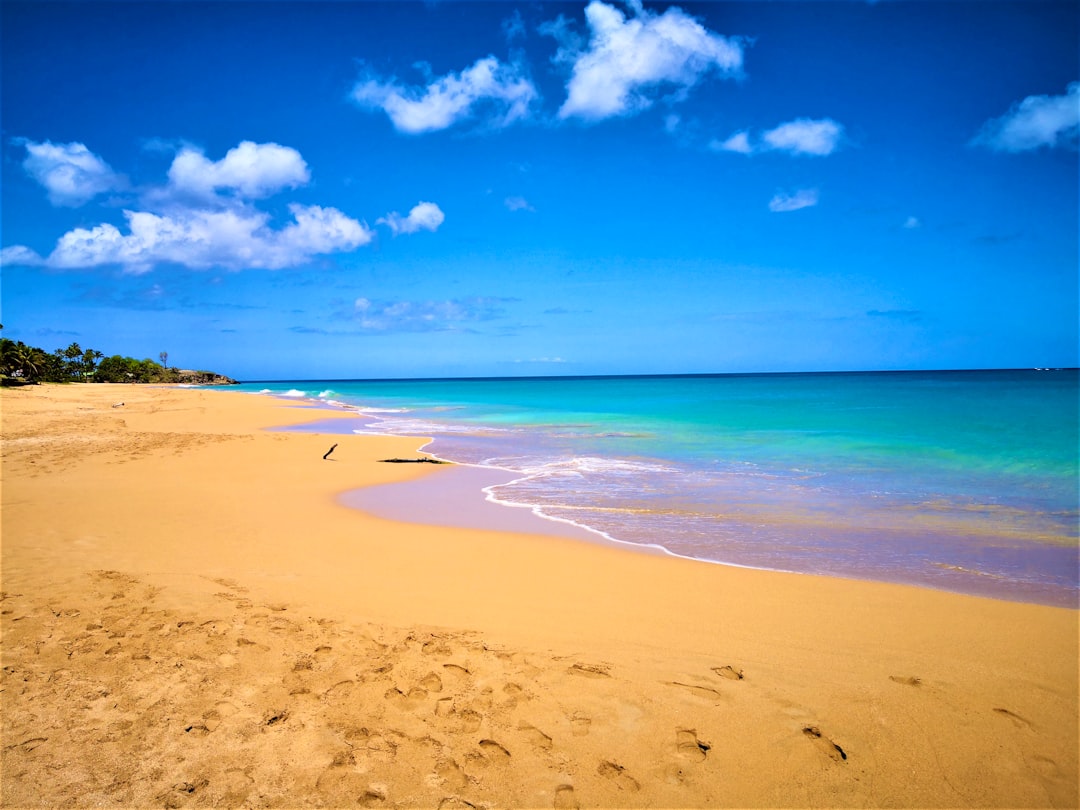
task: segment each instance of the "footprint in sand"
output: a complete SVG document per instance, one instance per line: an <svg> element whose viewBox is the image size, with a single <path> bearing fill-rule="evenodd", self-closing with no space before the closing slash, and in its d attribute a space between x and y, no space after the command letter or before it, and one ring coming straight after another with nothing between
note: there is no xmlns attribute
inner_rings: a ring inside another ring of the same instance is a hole
<svg viewBox="0 0 1080 810"><path fill-rule="evenodd" d="M719 676L731 680L744 680L744 674L742 670L735 670L731 665L726 665L722 667L715 667L712 671Z"/></svg>
<svg viewBox="0 0 1080 810"><path fill-rule="evenodd" d="M710 700L718 700L722 698L722 694L713 688L679 682L663 682L667 685L679 687L698 697Z"/></svg>
<svg viewBox="0 0 1080 810"><path fill-rule="evenodd" d="M330 702L338 702L347 700L354 688L355 682L349 679L345 679L336 683L327 689L323 694L323 700Z"/></svg>
<svg viewBox="0 0 1080 810"><path fill-rule="evenodd" d="M1008 718L1016 728L1033 728L1033 724L1025 718L1006 709L1002 708L994 708L993 711L999 715Z"/></svg>
<svg viewBox="0 0 1080 810"><path fill-rule="evenodd" d="M573 736L585 736L589 734L590 728L592 722L591 718L582 712L575 712L570 719L571 729Z"/></svg>
<svg viewBox="0 0 1080 810"><path fill-rule="evenodd" d="M375 789L370 789L365 791L357 800L361 807L373 808L385 806L387 799L385 792Z"/></svg>
<svg viewBox="0 0 1080 810"><path fill-rule="evenodd" d="M680 756L691 761L700 762L706 760L707 752L711 749L710 745L699 740L694 729L680 729L676 731L676 739L677 751Z"/></svg>
<svg viewBox="0 0 1080 810"><path fill-rule="evenodd" d="M609 678L611 677L606 667L579 663L575 663L566 671L570 674L590 678Z"/></svg>
<svg viewBox="0 0 1080 810"><path fill-rule="evenodd" d="M600 763L597 770L598 774L613 781L619 789L635 792L640 790L640 784L631 776L627 773L625 768L613 762L604 760Z"/></svg>
<svg viewBox="0 0 1080 810"><path fill-rule="evenodd" d="M526 740L534 747L539 750L547 751L551 749L553 742L551 737L539 729L529 724L522 722L519 726L519 731Z"/></svg>
<svg viewBox="0 0 1080 810"><path fill-rule="evenodd" d="M555 791L553 806L556 810L580 810L580 805L575 796L573 787L569 785L559 785Z"/></svg>
<svg viewBox="0 0 1080 810"><path fill-rule="evenodd" d="M815 726L803 727L803 734L816 745L818 749L835 761L839 763L847 760L847 754L842 748L830 739L822 734L819 728Z"/></svg>
<svg viewBox="0 0 1080 810"><path fill-rule="evenodd" d="M889 676L889 679L894 682L899 684L918 687L923 683L920 678L913 676Z"/></svg>
<svg viewBox="0 0 1080 810"><path fill-rule="evenodd" d="M479 742L479 746L483 752L488 761L496 763L503 763L508 762L511 756L508 750L496 741L488 739L484 739Z"/></svg>
<svg viewBox="0 0 1080 810"><path fill-rule="evenodd" d="M419 682L420 686L428 692L435 693L441 692L443 687L442 681L436 673L432 672L427 675Z"/></svg>
<svg viewBox="0 0 1080 810"><path fill-rule="evenodd" d="M468 781L464 770L452 759L446 759L437 763L435 767L435 772L437 776L446 787L459 789L465 787Z"/></svg>

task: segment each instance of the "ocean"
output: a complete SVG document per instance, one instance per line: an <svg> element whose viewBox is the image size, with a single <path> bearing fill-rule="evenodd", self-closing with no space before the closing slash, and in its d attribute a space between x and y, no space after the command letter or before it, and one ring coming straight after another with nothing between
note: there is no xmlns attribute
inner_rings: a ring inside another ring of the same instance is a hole
<svg viewBox="0 0 1080 810"><path fill-rule="evenodd" d="M1078 607L1078 423L1080 371L1074 370L782 374L245 383L239 390L320 402L357 412L352 431L433 437L426 451L453 462L509 470L509 482L490 488L495 501L529 506L545 517L581 525L619 542L661 547L670 554L723 564L912 584L986 596Z"/></svg>

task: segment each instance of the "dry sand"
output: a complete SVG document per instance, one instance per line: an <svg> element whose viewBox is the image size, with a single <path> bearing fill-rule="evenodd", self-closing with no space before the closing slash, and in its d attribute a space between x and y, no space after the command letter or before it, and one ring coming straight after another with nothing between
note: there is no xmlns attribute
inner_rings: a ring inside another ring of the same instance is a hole
<svg viewBox="0 0 1080 810"><path fill-rule="evenodd" d="M378 458L415 455L418 440L263 432L262 427L326 418L328 413L234 392L72 385L2 390L2 806L567 807L1078 806L1078 611L975 598L906 587L735 569L650 555L562 538L389 522L344 507L334 497L351 488L441 473L444 467L378 464Z"/></svg>

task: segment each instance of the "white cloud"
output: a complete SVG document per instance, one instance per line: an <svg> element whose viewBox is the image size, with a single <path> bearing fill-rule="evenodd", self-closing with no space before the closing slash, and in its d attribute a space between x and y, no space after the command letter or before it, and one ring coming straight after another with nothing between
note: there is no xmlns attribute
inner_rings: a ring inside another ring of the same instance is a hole
<svg viewBox="0 0 1080 810"><path fill-rule="evenodd" d="M493 320L505 314L502 305L507 299L479 297L442 301L416 301L376 302L362 297L355 300L353 317L362 329L373 331L393 332L462 331L462 324Z"/></svg>
<svg viewBox="0 0 1080 810"><path fill-rule="evenodd" d="M792 194L778 193L769 201L769 210L773 212L788 212L818 205L819 194L817 189L801 189Z"/></svg>
<svg viewBox="0 0 1080 810"><path fill-rule="evenodd" d="M714 140L709 144L709 148L715 151L725 151L734 152L742 154L751 154L753 150L749 140L749 133L746 131L741 131L733 134L726 140L722 142Z"/></svg>
<svg viewBox="0 0 1080 810"><path fill-rule="evenodd" d="M442 130L476 115L480 110L489 108L495 111L486 121L491 126L502 127L528 117L530 105L538 98L538 92L520 66L503 64L493 56L483 58L459 73L451 73L432 81L424 88L402 86L394 79L385 82L371 76L360 81L352 89L351 98L361 107L384 110L397 130L413 134Z"/></svg>
<svg viewBox="0 0 1080 810"><path fill-rule="evenodd" d="M92 227L77 227L60 236L50 254L43 256L24 245L11 245L0 250L0 264L72 269L117 266L127 273L144 273L163 263L194 269L277 269L304 264L321 255L354 250L374 240L374 230L336 208L288 203L289 222L276 222L247 198L265 197L309 182L308 167L297 150L275 144L258 144L245 140L218 161L211 161L196 149L183 146L171 165L166 184L142 189L139 209L123 210L124 223L103 222ZM421 201L405 218L395 212L378 221L386 223L395 234L437 229L446 217L435 203ZM85 147L66 149L67 153L81 155ZM94 156L96 162L83 165L106 165Z"/></svg>
<svg viewBox="0 0 1080 810"><path fill-rule="evenodd" d="M75 269L117 264L129 273L145 273L158 264L175 264L192 269L219 267L230 269L254 268L277 269L309 262L315 255L354 249L371 241L373 235L367 227L335 209L293 204L288 207L294 220L278 230L269 226L269 214L245 207L225 210L183 209L164 215L143 211L123 211L127 222L127 234L108 222L90 229L76 228L61 237L50 255L42 261L46 266L59 269Z"/></svg>
<svg viewBox="0 0 1080 810"><path fill-rule="evenodd" d="M1071 146L1075 147L1080 129L1080 82L1069 83L1065 95L1055 96L1040 95L1027 97L1003 116L987 121L971 144L984 146L993 150L1012 153L1035 150L1042 147Z"/></svg>
<svg viewBox="0 0 1080 810"><path fill-rule="evenodd" d="M534 213L535 209L524 197L518 196L512 196L505 198L504 203L507 209L511 211L520 211L522 210Z"/></svg>
<svg viewBox="0 0 1080 810"><path fill-rule="evenodd" d="M74 207L85 203L98 194L123 188L126 184L123 178L115 173L107 163L81 143L54 144L50 142L37 143L27 140L20 140L29 153L23 163L24 169L47 190L49 200L53 205Z"/></svg>
<svg viewBox="0 0 1080 810"><path fill-rule="evenodd" d="M232 191L245 198L254 199L270 196L286 188L294 188L307 184L311 178L307 165L297 150L274 143L259 144L249 141L244 141L227 152L224 158L216 162L208 160L202 152L192 147L184 147L175 157L168 173L170 185L176 190L204 197L213 195L220 190Z"/></svg>
<svg viewBox="0 0 1080 810"><path fill-rule="evenodd" d="M916 229L921 227L921 221L917 218L913 216L909 216L904 223L903 226L906 229Z"/></svg>
<svg viewBox="0 0 1080 810"><path fill-rule="evenodd" d="M395 235L416 233L420 230L436 231L446 218L439 205L429 202L420 202L411 209L407 217L403 217L397 212L392 212L377 220L377 223L387 225Z"/></svg>
<svg viewBox="0 0 1080 810"><path fill-rule="evenodd" d="M556 61L572 62L572 74L567 86L568 96L557 114L563 119L575 117L590 121L637 113L652 104L652 95L664 84L686 91L712 70L727 75L737 75L742 68L743 50L739 40L712 33L677 7L670 7L661 15L644 10L640 2L630 3L633 16L629 19L618 9L599 0L592 0L584 11L590 34L587 49L583 50L568 31L566 21L561 19L548 25L545 31L556 37L561 46Z"/></svg>
<svg viewBox="0 0 1080 810"><path fill-rule="evenodd" d="M516 9L510 17L503 20L502 25L503 32L508 42L525 37L527 32L525 24L520 12Z"/></svg>
<svg viewBox="0 0 1080 810"><path fill-rule="evenodd" d="M795 154L822 156L830 155L838 146L843 130L843 126L830 119L813 120L809 119L798 119L780 125L762 135L765 149L785 151Z"/></svg>
<svg viewBox="0 0 1080 810"><path fill-rule="evenodd" d="M839 148L843 137L844 126L831 119L807 119L803 118L784 123L752 139L750 133L745 130L736 132L724 141L716 139L710 142L709 148L714 151L725 151L748 155L771 151L781 151L796 155L828 156Z"/></svg>
<svg viewBox="0 0 1080 810"><path fill-rule="evenodd" d="M35 251L25 246L19 245L15 245L3 248L0 252L0 266L36 266L44 264L44 259Z"/></svg>

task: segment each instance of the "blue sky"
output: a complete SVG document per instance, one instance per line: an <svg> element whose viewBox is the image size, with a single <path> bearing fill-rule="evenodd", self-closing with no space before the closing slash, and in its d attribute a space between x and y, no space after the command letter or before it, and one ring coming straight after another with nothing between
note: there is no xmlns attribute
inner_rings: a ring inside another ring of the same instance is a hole
<svg viewBox="0 0 1080 810"><path fill-rule="evenodd" d="M2 12L2 319L5 336L51 350L75 341L101 350L219 371L244 379L417 377L1074 366L1078 364L1078 119L1080 115L1080 19L1074 2L716 2L710 3L10 2Z"/></svg>

